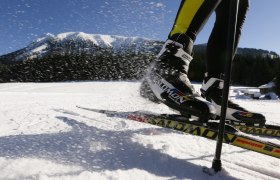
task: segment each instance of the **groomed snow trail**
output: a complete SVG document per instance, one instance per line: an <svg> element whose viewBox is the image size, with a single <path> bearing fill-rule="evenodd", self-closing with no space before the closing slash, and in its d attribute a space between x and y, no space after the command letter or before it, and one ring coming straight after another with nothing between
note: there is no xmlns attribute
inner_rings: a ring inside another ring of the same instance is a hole
<svg viewBox="0 0 280 180"><path fill-rule="evenodd" d="M232 179L280 179L280 174L279 170L280 160L275 158L227 145L223 146L222 160L224 169L221 173L211 176L202 173L203 166L211 167L212 160L214 155L216 142L206 139L144 124L116 118L110 118L100 114L76 108L77 105L92 108L96 108L120 111L148 111L158 113L174 113L164 105L151 103L139 96L139 82L66 82L64 83L10 83L0 84L0 118L1 122L0 131L0 179L123 179ZM266 114L268 123L280 125L279 101L269 101L235 100L240 104L251 110ZM280 138L270 138L271 142L280 143ZM200 85L196 85L197 90Z"/></svg>

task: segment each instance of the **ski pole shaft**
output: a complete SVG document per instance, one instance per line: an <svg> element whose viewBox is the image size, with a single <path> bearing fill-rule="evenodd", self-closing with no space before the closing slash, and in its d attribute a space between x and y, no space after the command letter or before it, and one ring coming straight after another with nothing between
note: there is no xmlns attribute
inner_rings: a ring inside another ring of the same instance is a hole
<svg viewBox="0 0 280 180"><path fill-rule="evenodd" d="M216 146L216 150L213 162L212 163L212 168L217 172L221 170L222 168L221 158L222 146L225 128L225 124L226 114L228 103L229 90L231 74L231 69L234 52L235 41L236 27L237 18L238 10L239 0L230 0L229 19L228 24L227 45L227 50L225 56L226 61L225 70L224 85L222 95L221 113L220 118L219 132Z"/></svg>

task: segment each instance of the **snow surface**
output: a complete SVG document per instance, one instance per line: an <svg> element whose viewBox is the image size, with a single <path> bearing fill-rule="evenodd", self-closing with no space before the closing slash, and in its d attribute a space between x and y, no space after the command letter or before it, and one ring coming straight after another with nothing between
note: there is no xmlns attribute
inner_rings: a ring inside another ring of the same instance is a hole
<svg viewBox="0 0 280 180"><path fill-rule="evenodd" d="M104 115L76 108L76 105L88 107L122 111L149 111L159 113L174 113L164 105L152 103L140 97L138 91L140 82L66 82L64 83L10 83L0 84L0 117L1 121L0 132L0 179L98 179L209 179L280 179L279 167L280 163L279 159L271 157L228 145L224 145L222 159L223 171L213 176L208 176L202 172L203 165L210 168L215 150L216 142L203 138L185 134L166 129L127 120L107 117ZM234 100L249 109L257 111L266 115L268 123L280 125L279 101ZM269 138L274 143L280 143L280 138ZM235 92L231 91L232 99ZM199 89L199 84L194 86Z"/></svg>

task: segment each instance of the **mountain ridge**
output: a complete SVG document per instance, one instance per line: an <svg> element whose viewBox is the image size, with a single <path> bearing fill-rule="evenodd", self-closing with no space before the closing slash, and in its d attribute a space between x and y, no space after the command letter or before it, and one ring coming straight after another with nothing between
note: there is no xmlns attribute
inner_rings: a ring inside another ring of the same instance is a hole
<svg viewBox="0 0 280 180"><path fill-rule="evenodd" d="M88 34L81 32L67 32L65 33L61 33L55 36L55 35L48 33L41 37L33 41L25 47L19 50L0 56L0 62L4 63L11 63L20 61L24 61L29 59L40 58L53 53L56 54L58 53L62 55L67 54L79 54L83 53L92 54L96 53L99 49L106 49L118 54L127 53L127 51L132 51L136 53L136 54L141 51L148 52L154 51L159 49L163 42L137 37L130 37L111 35L92 34Z"/></svg>
<svg viewBox="0 0 280 180"><path fill-rule="evenodd" d="M128 53L133 53L137 54L140 53L157 54L164 42L158 40L154 40L146 38L138 37L129 37L113 35L92 34L88 34L83 32L66 32L55 35L47 33L33 41L25 47L16 51L0 56L0 63L5 64L9 64L13 63L32 59L37 58L39 59L45 57L43 56L58 54L62 55L69 54L80 54L84 53L86 54L93 55L101 50L111 51L112 53L121 54ZM269 56L272 58L276 58L280 56L276 53L271 51L259 49L249 48L238 48L237 54L248 54L256 56ZM195 51L206 51L206 44L199 44L194 47Z"/></svg>

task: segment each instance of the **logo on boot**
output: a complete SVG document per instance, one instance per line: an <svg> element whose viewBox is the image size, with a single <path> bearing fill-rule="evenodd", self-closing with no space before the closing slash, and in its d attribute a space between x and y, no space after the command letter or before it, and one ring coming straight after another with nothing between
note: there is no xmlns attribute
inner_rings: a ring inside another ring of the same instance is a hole
<svg viewBox="0 0 280 180"><path fill-rule="evenodd" d="M187 101L187 100L191 100L191 98L187 96L183 93L174 87L169 83L160 77L156 77L154 80L155 84L159 86L161 90L167 94L169 98L178 104L181 104Z"/></svg>

